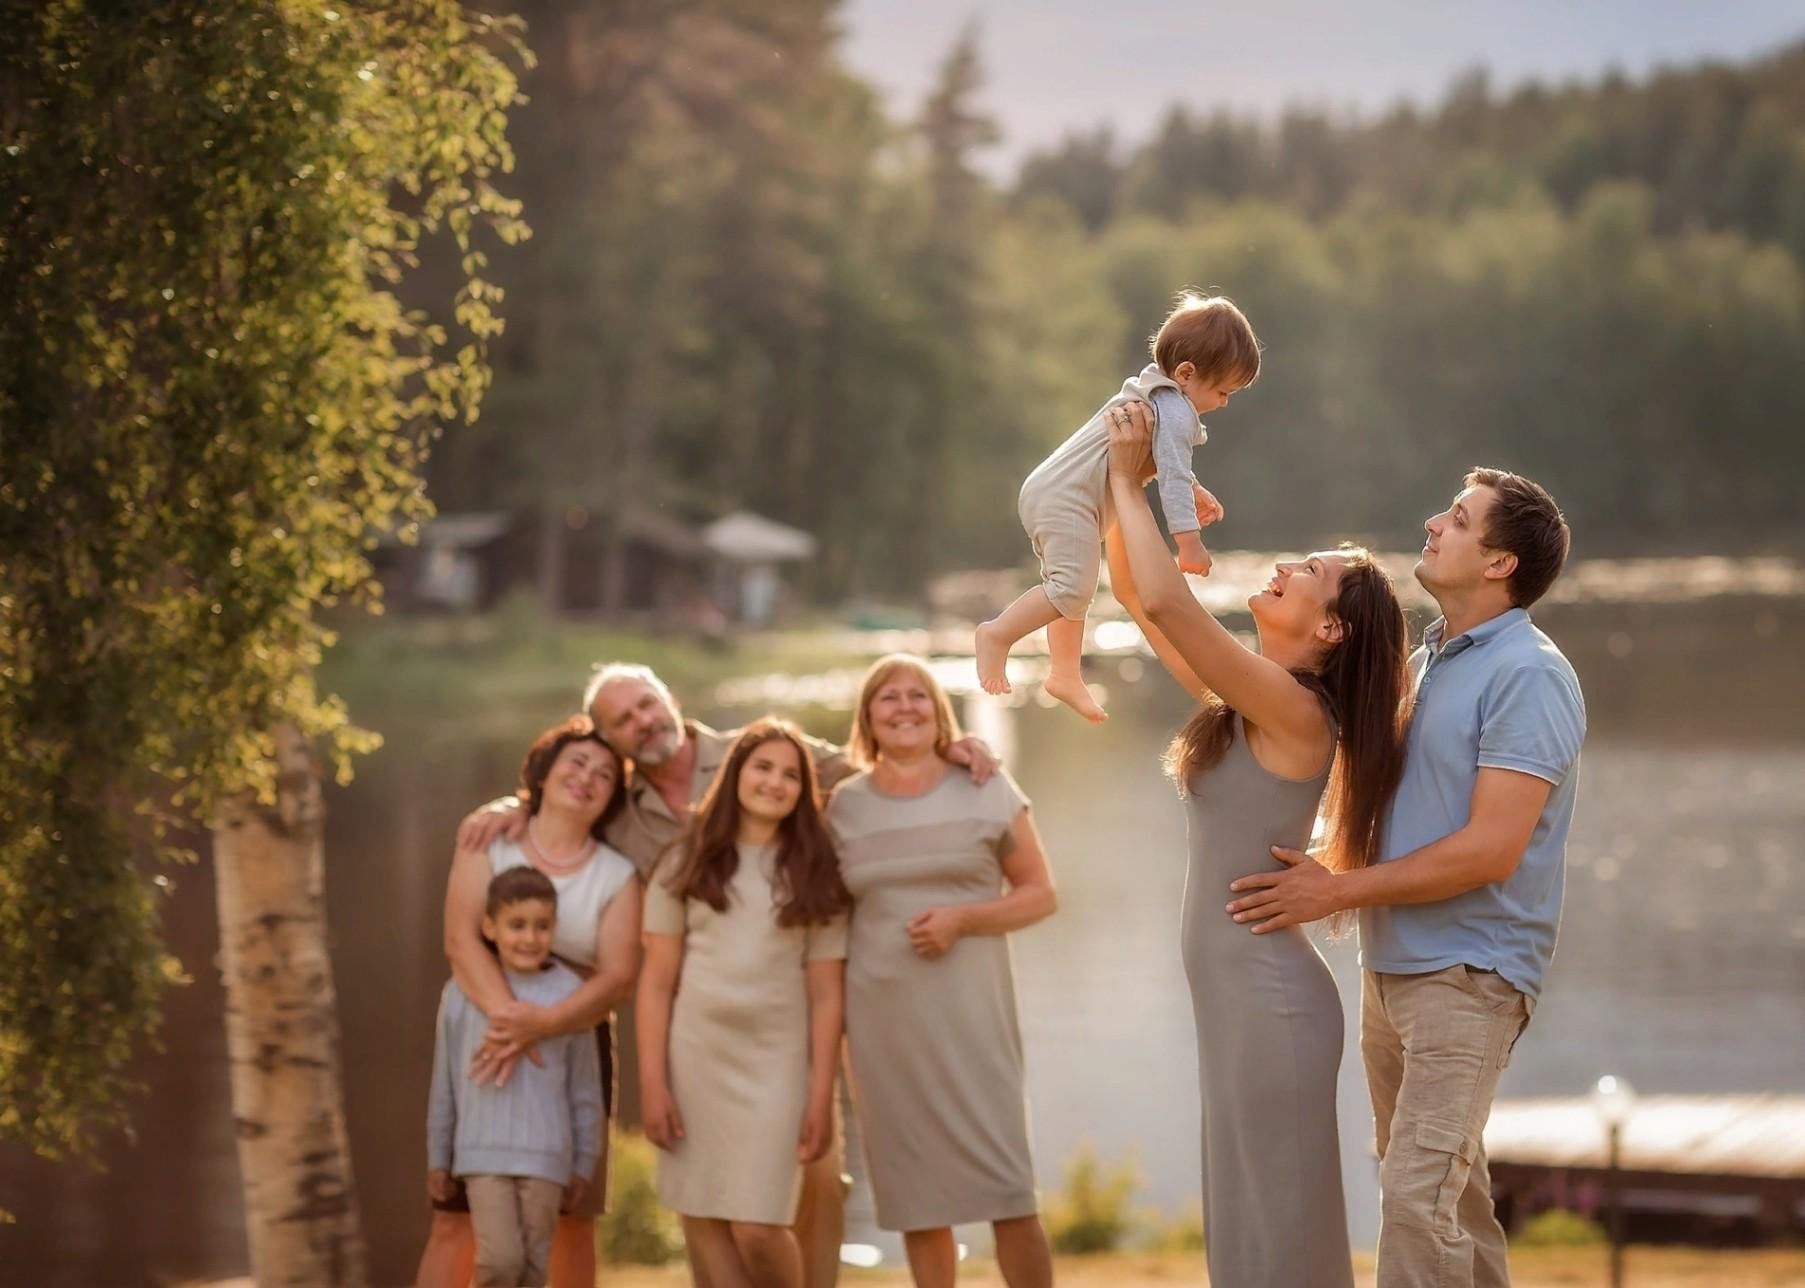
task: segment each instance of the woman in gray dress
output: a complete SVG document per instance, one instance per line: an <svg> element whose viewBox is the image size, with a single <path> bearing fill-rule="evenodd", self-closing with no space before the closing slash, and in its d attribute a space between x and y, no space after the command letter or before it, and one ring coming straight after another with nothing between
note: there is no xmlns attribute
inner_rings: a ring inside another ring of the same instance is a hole
<svg viewBox="0 0 1805 1288"><path fill-rule="evenodd" d="M1195 599L1167 551L1142 488L1152 469L1148 407L1134 403L1113 415L1109 477L1118 523L1108 541L1114 593L1140 625L1168 672L1203 705L1171 745L1167 763L1188 803L1190 850L1181 932L1197 1030L1202 1108L1205 1236L1211 1282L1241 1288L1352 1288L1334 1100L1345 1022L1331 972L1300 927L1256 936L1225 911L1232 879L1278 864L1269 847L1305 848L1327 788L1324 862L1336 869L1374 861L1383 813L1402 768L1407 630L1393 587L1365 550L1348 547L1277 564L1272 581L1249 601L1260 649L1247 649Z"/></svg>
<svg viewBox="0 0 1805 1288"><path fill-rule="evenodd" d="M923 660L893 654L873 664L862 687L849 754L864 770L837 786L826 813L853 903L847 952L845 1020L854 1099L880 1228L901 1231L917 1288L952 1288L958 1264L954 1225L990 1222L1000 1269L1009 1288L1048 1288L1052 1256L1038 1215L1024 1096L1024 1068L1007 934L1038 922L1056 908L1053 884L1027 800L1005 772L980 785L944 759L960 735L948 697Z"/></svg>

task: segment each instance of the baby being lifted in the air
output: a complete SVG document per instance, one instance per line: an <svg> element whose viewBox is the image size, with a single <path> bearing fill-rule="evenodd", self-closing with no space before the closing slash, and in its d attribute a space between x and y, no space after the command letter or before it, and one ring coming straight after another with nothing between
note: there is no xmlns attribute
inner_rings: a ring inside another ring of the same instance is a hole
<svg viewBox="0 0 1805 1288"><path fill-rule="evenodd" d="M1150 402L1156 420L1152 445L1165 524L1177 542L1179 567L1189 573L1208 574L1211 561L1199 531L1222 516L1222 507L1191 473L1192 449L1207 437L1198 417L1220 408L1259 374L1259 345L1247 320L1229 299L1185 292L1151 341L1153 363L1145 367L1029 475L1020 492L1019 513L1041 565L1041 584L1025 592L1001 614L977 627L975 648L980 684L990 694L1008 693L1007 658L1012 645L1043 625L1048 629L1049 667L1045 690L1094 722L1106 717L1085 687L1080 672L1086 615L1098 584L1101 543L1113 520L1107 481L1108 415L1126 401Z"/></svg>

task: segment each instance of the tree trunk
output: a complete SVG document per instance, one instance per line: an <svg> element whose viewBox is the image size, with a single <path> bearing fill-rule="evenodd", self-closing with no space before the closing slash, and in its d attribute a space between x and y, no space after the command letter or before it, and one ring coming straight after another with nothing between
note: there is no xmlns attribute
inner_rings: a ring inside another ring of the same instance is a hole
<svg viewBox="0 0 1805 1288"><path fill-rule="evenodd" d="M539 519L536 576L541 611L554 621L561 616L565 607L565 588L568 536L565 506L547 502L540 506Z"/></svg>
<svg viewBox="0 0 1805 1288"><path fill-rule="evenodd" d="M354 1198L351 1163L342 1105L336 1004L328 954L323 891L322 795L318 761L297 728L277 728L278 802L273 809L241 797L223 806L213 834L232 1097L253 1277L260 1288L307 1285L360 1287L368 1283L366 1257Z"/></svg>

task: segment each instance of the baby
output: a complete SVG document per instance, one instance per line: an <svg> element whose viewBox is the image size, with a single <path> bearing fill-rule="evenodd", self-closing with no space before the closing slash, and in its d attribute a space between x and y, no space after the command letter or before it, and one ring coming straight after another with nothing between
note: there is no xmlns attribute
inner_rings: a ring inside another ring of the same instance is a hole
<svg viewBox="0 0 1805 1288"><path fill-rule="evenodd" d="M1050 663L1045 690L1095 723L1107 718L1084 684L1080 675L1085 618L1099 580L1100 542L1114 521L1107 484L1108 412L1127 401L1149 401L1155 412L1153 451L1164 518L1177 543L1179 567L1188 573L1208 574L1211 562L1199 529L1222 518L1222 506L1191 474L1191 450L1207 437L1198 417L1221 407L1259 374L1259 344L1246 318L1229 299L1184 292L1151 341L1153 363L1144 368L1029 475L1021 490L1018 511L1041 564L1041 583L977 629L975 647L979 680L986 693L1008 693L1007 656L1013 644L1042 626L1047 627Z"/></svg>

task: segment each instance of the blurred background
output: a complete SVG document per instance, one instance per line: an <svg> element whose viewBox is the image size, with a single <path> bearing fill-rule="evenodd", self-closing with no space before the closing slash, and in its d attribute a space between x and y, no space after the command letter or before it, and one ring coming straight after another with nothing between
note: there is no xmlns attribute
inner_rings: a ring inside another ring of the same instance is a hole
<svg viewBox="0 0 1805 1288"><path fill-rule="evenodd" d="M1805 617L1805 17L1793 3L1258 4L767 0L593 0L519 5L538 62L508 123L531 240L492 257L507 321L482 419L439 440L427 471L437 519L380 553L390 615L346 618L321 680L387 741L328 806L329 893L355 1171L376 1282L409 1279L426 1222L421 1163L444 866L457 818L510 786L528 738L575 707L590 663L621 656L657 666L693 715L724 726L776 707L839 739L864 658L899 645L938 655L965 710L1035 800L1064 895L1061 914L1015 944L1038 1162L1049 1190L1079 1150L1136 1171L1136 1201L1182 1227L1197 1195L1195 1049L1175 938L1184 824L1156 756L1184 704L1101 603L1091 669L1115 716L1101 732L1036 702L1031 682L1007 705L970 693L969 626L1027 586L1032 564L1014 505L1025 472L1146 361L1146 340L1182 286L1229 293L1266 344L1261 379L1215 417L1197 469L1229 516L1208 536L1222 563L1200 592L1232 620L1273 556L1350 537L1405 552L1475 462L1520 470L1550 487L1573 521L1575 564L1537 617L1578 666L1592 715L1559 958L1501 1097L1578 1096L1608 1072L1649 1093L1805 1093L1804 694L1796 641ZM144 1056L136 1139L108 1147L104 1172L0 1150L0 1263L34 1284L132 1284L242 1273L247 1266L224 1061L210 871L178 872L165 928L194 983L170 993L161 1051ZM1355 1243L1370 1248L1377 1222L1376 1175L1352 1026L1340 1103ZM1733 1202L1703 1216L1631 1210L1638 1237L1748 1243L1774 1230L1761 1208ZM1352 1010L1357 980L1350 943L1325 944ZM439 295L430 259L407 289Z"/></svg>

